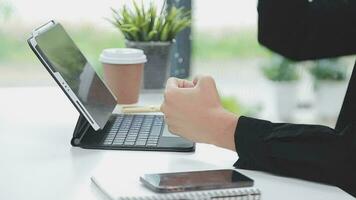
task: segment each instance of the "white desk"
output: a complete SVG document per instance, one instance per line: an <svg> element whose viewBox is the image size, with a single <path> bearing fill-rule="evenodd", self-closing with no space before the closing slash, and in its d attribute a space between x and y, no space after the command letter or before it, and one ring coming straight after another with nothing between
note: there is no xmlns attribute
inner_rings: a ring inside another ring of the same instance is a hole
<svg viewBox="0 0 356 200"><path fill-rule="evenodd" d="M70 140L78 115L76 111L59 88L0 88L0 199L7 200L34 199L106 199L103 195L98 191L90 181L91 175L96 171L107 170L107 173L117 173L122 174L122 181L124 185L126 177L140 177L134 172L138 170L150 172L156 172L223 168L230 168L237 159L237 155L233 152L208 145L198 144L195 153L144 152L122 151L87 150L70 147ZM350 195L335 187L289 178L280 177L261 172L245 170L239 170L254 179L257 187L261 189L264 200L289 199L305 199L336 200L353 199ZM140 99L148 104L159 103L161 96L146 94Z"/></svg>

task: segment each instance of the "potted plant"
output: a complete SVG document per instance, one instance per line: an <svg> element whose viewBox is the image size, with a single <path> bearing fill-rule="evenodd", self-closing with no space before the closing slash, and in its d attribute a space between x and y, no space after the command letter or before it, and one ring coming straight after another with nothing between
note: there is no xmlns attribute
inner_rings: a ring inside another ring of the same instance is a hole
<svg viewBox="0 0 356 200"><path fill-rule="evenodd" d="M136 48L144 50L148 60L144 68L144 89L163 89L170 72L170 54L172 43L177 33L190 26L191 22L189 11L187 11L183 8L177 8L173 6L166 10L166 6L165 2L159 12L152 1L147 8L145 6L143 2L139 5L134 1L133 2L132 10L126 6L119 10L112 9L113 19L109 21L122 32L126 40L126 46L130 48Z"/></svg>
<svg viewBox="0 0 356 200"><path fill-rule="evenodd" d="M283 120L291 120L293 111L296 105L297 81L299 78L296 67L292 61L286 58L276 55L274 55L269 65L262 68L263 73L266 78L271 81L273 87L275 99L275 105L279 118Z"/></svg>
<svg viewBox="0 0 356 200"><path fill-rule="evenodd" d="M324 59L315 61L313 66L311 67L310 71L315 81L315 85L316 103L316 107L318 114L322 119L327 120L336 120L336 119L341 108L344 96L346 91L347 80L347 67L338 59Z"/></svg>

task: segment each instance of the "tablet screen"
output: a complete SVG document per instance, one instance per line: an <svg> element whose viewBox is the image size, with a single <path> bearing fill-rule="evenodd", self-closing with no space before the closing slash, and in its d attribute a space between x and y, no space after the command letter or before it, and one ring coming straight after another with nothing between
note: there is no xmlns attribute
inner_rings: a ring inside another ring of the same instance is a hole
<svg viewBox="0 0 356 200"><path fill-rule="evenodd" d="M68 85L84 106L91 116L101 128L103 128L111 115L116 105L116 100L107 87L97 74L93 68L60 24L56 24L52 28L36 37L37 44L41 51L44 55L51 66L52 70L56 72L59 72Z"/></svg>

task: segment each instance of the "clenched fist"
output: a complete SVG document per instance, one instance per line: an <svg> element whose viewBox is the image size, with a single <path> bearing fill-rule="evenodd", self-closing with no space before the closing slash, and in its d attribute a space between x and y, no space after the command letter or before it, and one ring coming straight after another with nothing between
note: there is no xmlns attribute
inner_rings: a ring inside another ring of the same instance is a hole
<svg viewBox="0 0 356 200"><path fill-rule="evenodd" d="M222 107L215 83L214 79L209 76L203 76L197 78L193 81L184 80L175 78L168 79L164 96L164 101L161 107L161 111L164 113L166 122L170 131L175 134L196 142L207 143L212 144L235 151L234 137L234 133L237 125L238 117L227 111Z"/></svg>

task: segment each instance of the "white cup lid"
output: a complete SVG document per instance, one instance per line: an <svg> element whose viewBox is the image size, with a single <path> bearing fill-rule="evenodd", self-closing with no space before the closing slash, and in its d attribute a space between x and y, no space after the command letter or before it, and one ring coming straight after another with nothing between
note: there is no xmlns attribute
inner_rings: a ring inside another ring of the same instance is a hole
<svg viewBox="0 0 356 200"><path fill-rule="evenodd" d="M146 56L143 51L143 50L131 48L112 48L110 49L104 49L101 54L99 59L102 63L113 64L138 64L147 62L147 60Z"/></svg>

